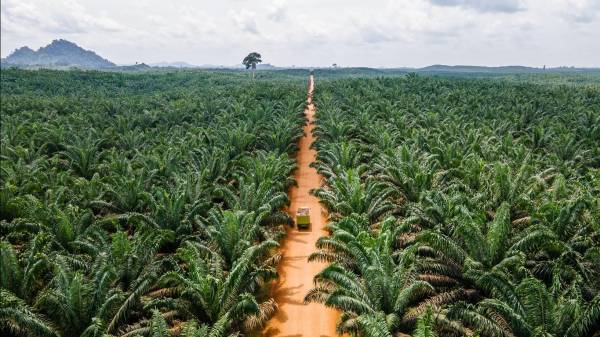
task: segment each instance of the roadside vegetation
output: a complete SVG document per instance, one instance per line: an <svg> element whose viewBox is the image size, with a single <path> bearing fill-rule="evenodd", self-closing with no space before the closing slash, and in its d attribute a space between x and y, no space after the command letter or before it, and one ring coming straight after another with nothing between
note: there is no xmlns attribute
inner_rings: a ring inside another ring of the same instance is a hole
<svg viewBox="0 0 600 337"><path fill-rule="evenodd" d="M29 71L5 69L1 71L0 226L0 336L30 336L228 336L258 329L276 309L276 303L263 292L266 283L277 277L278 243L284 224L292 221L282 209L288 204L286 192L293 183L294 157L305 120L303 113L305 98L305 81L273 79L250 83L242 73L184 72L133 74L71 71Z"/></svg>
<svg viewBox="0 0 600 337"><path fill-rule="evenodd" d="M279 242L292 219L285 213L299 139L303 136L306 70L260 71L253 82L241 71L162 71L139 73L2 69L0 76L0 335L69 337L156 336L210 337L256 335L278 307L266 289L277 276ZM309 259L329 264L314 278L314 287L304 298L341 311L337 331L352 337L414 336L549 337L599 337L600 323L600 90L594 77L517 76L501 78L362 75L335 70L326 70L315 88L317 161L313 165L324 178L323 186L313 191L329 212L328 236L320 239Z"/></svg>
<svg viewBox="0 0 600 337"><path fill-rule="evenodd" d="M480 79L447 79L410 75L400 78L340 79L318 81L315 96L317 111L316 144L318 159L314 165L325 178L325 185L313 192L329 210L329 236L320 239L310 260L329 262L329 266L315 277L315 287L304 299L308 302L319 302L342 311L337 332L357 336L470 336L503 337L598 336L600 324L600 89L596 86L573 87Z"/></svg>

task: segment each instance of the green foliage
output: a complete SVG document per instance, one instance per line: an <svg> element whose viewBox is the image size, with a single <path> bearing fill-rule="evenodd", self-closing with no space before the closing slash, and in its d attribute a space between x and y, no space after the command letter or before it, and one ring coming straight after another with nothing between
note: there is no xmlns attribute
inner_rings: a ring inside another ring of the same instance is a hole
<svg viewBox="0 0 600 337"><path fill-rule="evenodd" d="M418 318L416 327L413 333L413 337L437 337L434 327L435 322L433 310L429 306L424 314Z"/></svg>
<svg viewBox="0 0 600 337"><path fill-rule="evenodd" d="M310 260L331 263L315 279L315 287L306 298L343 311L338 329L359 336L381 336L408 333L418 336L583 336L600 329L597 306L600 289L598 249L600 243L599 132L600 91L597 86L572 87L493 79L449 79L412 75L401 77L327 79L320 82L315 95L317 110L316 137L317 161L313 165L326 179L324 186L314 191L330 212L328 228L332 236L320 238ZM395 306L388 306L385 300L398 299Z"/></svg>
<svg viewBox="0 0 600 337"><path fill-rule="evenodd" d="M273 77L272 81L249 85L240 73L186 72L134 74L91 72L1 70L0 223L0 335L47 336L170 336L180 332L185 336L233 336L260 328L276 309L276 303L261 292L263 286L278 276L275 269L279 260L276 239L282 236L282 226L291 220L283 210L288 203L286 192L293 183L295 144L302 134L305 91L303 81Z"/></svg>
<svg viewBox="0 0 600 337"><path fill-rule="evenodd" d="M252 68L253 70L256 69L257 64L262 62L260 53L255 52L251 52L243 59L242 64L248 69Z"/></svg>

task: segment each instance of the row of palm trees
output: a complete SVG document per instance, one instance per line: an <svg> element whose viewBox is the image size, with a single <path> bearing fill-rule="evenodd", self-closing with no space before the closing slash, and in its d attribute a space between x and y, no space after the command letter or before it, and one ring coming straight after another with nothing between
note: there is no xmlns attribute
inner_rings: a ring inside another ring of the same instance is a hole
<svg viewBox="0 0 600 337"><path fill-rule="evenodd" d="M277 79L249 84L236 73L187 72L134 74L117 73L2 70L2 85L0 171L0 335L41 336L233 336L259 329L277 307L263 289L276 277L277 248L283 225L292 221L282 210L288 203L286 190L295 183L292 174L297 140L302 136L304 83Z"/></svg>
<svg viewBox="0 0 600 337"><path fill-rule="evenodd" d="M439 79L410 75L403 78L321 80L315 95L317 110L316 142L317 160L313 165L326 178L324 186L313 191L330 213L329 236L320 239L311 260L327 262L328 266L315 277L315 287L306 297L306 302L319 302L342 312L337 332L358 336L546 336L598 336L600 325L600 149L600 91L593 87L571 87L484 80Z"/></svg>

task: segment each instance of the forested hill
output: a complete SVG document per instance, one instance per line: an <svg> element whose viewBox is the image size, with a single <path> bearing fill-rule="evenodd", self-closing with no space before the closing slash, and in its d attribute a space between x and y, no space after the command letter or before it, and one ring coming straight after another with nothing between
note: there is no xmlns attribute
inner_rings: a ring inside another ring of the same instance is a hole
<svg viewBox="0 0 600 337"><path fill-rule="evenodd" d="M93 68L106 68L115 67L116 65L108 60L103 58L92 51L83 49L76 44L66 40L60 39L54 41L48 45L35 51L28 47L24 46L16 50L2 61L2 66L37 67L35 66L46 67L70 67Z"/></svg>

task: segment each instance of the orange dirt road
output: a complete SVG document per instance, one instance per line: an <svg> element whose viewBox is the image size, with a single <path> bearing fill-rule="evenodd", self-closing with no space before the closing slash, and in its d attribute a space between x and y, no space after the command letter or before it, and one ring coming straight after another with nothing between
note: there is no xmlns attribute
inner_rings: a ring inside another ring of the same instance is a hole
<svg viewBox="0 0 600 337"><path fill-rule="evenodd" d="M283 258L278 268L279 276L277 283L273 285L272 294L279 307L274 317L268 321L262 333L262 337L333 337L337 336L335 328L339 313L319 303L304 304L303 299L313 285L313 277L325 267L324 263L307 262L307 258L315 249L315 244L319 237L329 234L323 229L326 223L326 212L317 199L308 192L312 189L320 187L322 178L315 169L308 166L316 159L316 151L309 148L313 141L312 133L315 108L312 102L312 94L314 86L314 78L311 74L309 82L308 97L308 106L305 112L309 123L304 129L305 135L299 142L299 151L297 155L297 162L298 168L294 174L299 186L291 189L289 195L291 202L289 209L290 214L293 218L298 207L310 207L311 227L307 230L300 230L289 228L281 248Z"/></svg>

